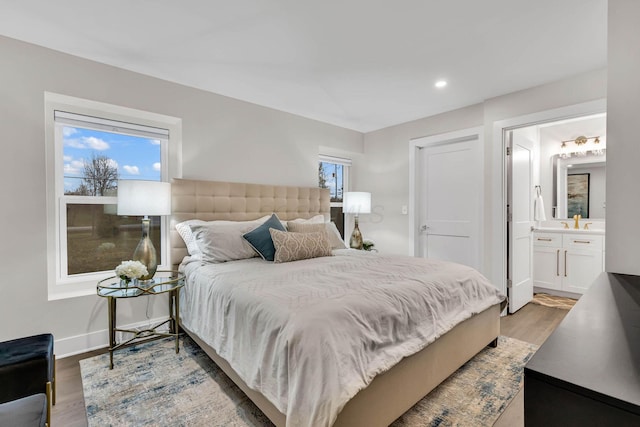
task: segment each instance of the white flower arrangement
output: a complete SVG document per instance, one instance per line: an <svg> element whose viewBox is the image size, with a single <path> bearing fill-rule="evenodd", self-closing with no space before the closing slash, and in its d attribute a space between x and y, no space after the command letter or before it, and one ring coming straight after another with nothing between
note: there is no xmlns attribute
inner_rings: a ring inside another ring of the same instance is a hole
<svg viewBox="0 0 640 427"><path fill-rule="evenodd" d="M148 275L148 271L145 265L138 261L128 260L130 261L122 261L120 265L117 266L115 270L115 274L121 279L128 283L133 279L137 279L143 276Z"/></svg>

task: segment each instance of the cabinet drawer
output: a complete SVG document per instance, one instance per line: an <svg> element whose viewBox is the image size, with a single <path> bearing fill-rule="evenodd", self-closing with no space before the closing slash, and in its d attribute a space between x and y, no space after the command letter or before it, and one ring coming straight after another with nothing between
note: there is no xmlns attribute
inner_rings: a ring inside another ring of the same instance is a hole
<svg viewBox="0 0 640 427"><path fill-rule="evenodd" d="M533 235L533 245L537 246L541 246L558 247L562 246L562 235L555 233L542 233L534 232Z"/></svg>
<svg viewBox="0 0 640 427"><path fill-rule="evenodd" d="M578 249L586 249L602 251L603 247L603 236L599 235L581 234L563 234L563 247L567 248Z"/></svg>

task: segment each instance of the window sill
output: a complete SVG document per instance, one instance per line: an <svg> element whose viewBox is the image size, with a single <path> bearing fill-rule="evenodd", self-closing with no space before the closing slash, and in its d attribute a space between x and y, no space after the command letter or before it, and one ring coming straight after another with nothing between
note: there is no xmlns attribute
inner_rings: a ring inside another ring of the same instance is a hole
<svg viewBox="0 0 640 427"><path fill-rule="evenodd" d="M62 281L51 281L48 290L48 301L67 299L92 295L97 295L96 290L98 281L114 275L111 272L106 274L96 274L91 277L84 277L81 279Z"/></svg>

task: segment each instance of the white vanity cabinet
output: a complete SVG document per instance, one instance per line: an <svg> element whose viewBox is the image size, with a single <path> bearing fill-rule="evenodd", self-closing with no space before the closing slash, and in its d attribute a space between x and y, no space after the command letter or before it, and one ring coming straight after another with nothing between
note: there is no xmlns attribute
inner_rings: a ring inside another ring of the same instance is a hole
<svg viewBox="0 0 640 427"><path fill-rule="evenodd" d="M604 236L600 234L583 233L543 232L534 231L533 240L533 283L534 287L578 294L583 294L595 279L604 269L603 255L604 243Z"/></svg>

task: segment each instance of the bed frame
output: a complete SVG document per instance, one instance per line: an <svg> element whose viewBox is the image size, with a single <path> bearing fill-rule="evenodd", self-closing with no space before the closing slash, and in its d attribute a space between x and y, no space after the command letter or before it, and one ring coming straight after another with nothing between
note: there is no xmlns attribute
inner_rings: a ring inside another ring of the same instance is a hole
<svg viewBox="0 0 640 427"><path fill-rule="evenodd" d="M500 306L496 305L462 322L421 351L404 359L388 371L377 376L368 387L362 390L351 399L339 414L334 426L387 426L410 408L487 345L496 345L500 323ZM328 189L278 186L176 179L172 183L172 213L170 221L170 258L175 270L187 252L184 243L175 229L175 224L188 219L217 220L247 220L256 219L275 212L280 219L308 218L320 214L329 219L330 202ZM183 327L185 331L264 413L277 426L285 426L287 417L260 393L248 387L227 362L199 337Z"/></svg>

